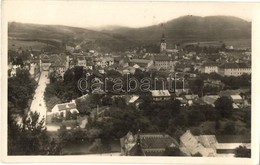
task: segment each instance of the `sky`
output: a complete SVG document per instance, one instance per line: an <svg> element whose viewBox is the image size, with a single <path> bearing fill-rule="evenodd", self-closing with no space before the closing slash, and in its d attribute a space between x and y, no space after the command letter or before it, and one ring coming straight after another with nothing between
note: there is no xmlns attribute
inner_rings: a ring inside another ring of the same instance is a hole
<svg viewBox="0 0 260 165"><path fill-rule="evenodd" d="M8 22L16 21L17 22L43 24L65 25L79 27L97 27L109 25L117 25L131 27L141 27L159 24L181 16L189 15L202 16L222 15L235 16L250 21L252 20L252 12L255 5L251 3L235 3L217 2L213 3L205 2L200 3L196 2L143 2L130 2L128 1L122 2L80 1L60 1L62 0L50 1L47 0L43 1L30 1L22 0L18 1L12 0L7 0L2 3L4 13L3 15Z"/></svg>

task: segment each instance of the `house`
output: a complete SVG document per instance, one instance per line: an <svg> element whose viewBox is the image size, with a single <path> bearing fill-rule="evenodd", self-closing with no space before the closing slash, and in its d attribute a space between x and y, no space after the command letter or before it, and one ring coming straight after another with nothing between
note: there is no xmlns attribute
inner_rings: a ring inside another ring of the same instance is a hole
<svg viewBox="0 0 260 165"><path fill-rule="evenodd" d="M201 69L202 73L208 73L206 74L214 73L218 73L218 64L214 63L205 63L202 67Z"/></svg>
<svg viewBox="0 0 260 165"><path fill-rule="evenodd" d="M185 95L184 97L190 107L192 105L194 100L198 99L200 97L197 95Z"/></svg>
<svg viewBox="0 0 260 165"><path fill-rule="evenodd" d="M203 97L202 96L202 100L206 103L210 105L215 106L214 102L215 104L215 102L219 97L219 95L207 95Z"/></svg>
<svg viewBox="0 0 260 165"><path fill-rule="evenodd" d="M51 62L48 55L44 54L40 56L40 70L43 71L48 71L51 65Z"/></svg>
<svg viewBox="0 0 260 165"><path fill-rule="evenodd" d="M235 104L234 107L242 107L244 102L244 101L240 95L230 95L231 101L232 99L233 104Z"/></svg>
<svg viewBox="0 0 260 165"><path fill-rule="evenodd" d="M73 114L73 113L77 113L78 114L79 112L76 107L76 106L75 102L70 102L68 103L56 104L52 109L50 113L48 115L52 116L56 116L63 117L65 118L68 111Z"/></svg>
<svg viewBox="0 0 260 165"><path fill-rule="evenodd" d="M118 70L119 72L124 75L125 74L134 74L136 69L135 67L127 66L128 67L120 68Z"/></svg>
<svg viewBox="0 0 260 165"><path fill-rule="evenodd" d="M88 69L90 70L94 69L93 68L94 63L91 61L86 61L86 67L85 67L88 71Z"/></svg>
<svg viewBox="0 0 260 165"><path fill-rule="evenodd" d="M174 61L171 57L163 55L158 55L160 56L155 56L154 59L154 66L158 68L169 69L175 70L174 69Z"/></svg>
<svg viewBox="0 0 260 165"><path fill-rule="evenodd" d="M186 106L187 105L187 101L181 97L176 97L175 99L180 101L180 105L182 106Z"/></svg>
<svg viewBox="0 0 260 165"><path fill-rule="evenodd" d="M219 68L219 74L225 76L240 76L244 74L251 74L251 68L245 63L226 63L222 65Z"/></svg>
<svg viewBox="0 0 260 165"><path fill-rule="evenodd" d="M101 57L100 60L100 65L102 68L110 66L114 64L114 58L112 57Z"/></svg>
<svg viewBox="0 0 260 165"><path fill-rule="evenodd" d="M132 132L128 132L126 136L125 136L120 139L121 149L121 155L128 156L166 156L165 152L167 147L178 148L179 148L179 145L177 141L173 138L167 134L159 133L139 133L135 135L132 134Z"/></svg>
<svg viewBox="0 0 260 165"><path fill-rule="evenodd" d="M171 95L168 90L150 90L153 100L154 101L158 101L169 100L171 97Z"/></svg>
<svg viewBox="0 0 260 165"><path fill-rule="evenodd" d="M84 56L78 56L77 59L77 66L83 66L85 69L86 65L86 58L85 60Z"/></svg>
<svg viewBox="0 0 260 165"><path fill-rule="evenodd" d="M51 64L49 70L50 72L54 72L54 71L62 77L63 77L65 72L67 69L67 60L66 56L64 56L61 54L57 55L59 54L52 54L54 55L50 55L49 57Z"/></svg>
<svg viewBox="0 0 260 165"><path fill-rule="evenodd" d="M129 66L129 58L127 57L114 57L114 65L120 67L125 67ZM111 66L113 66L112 64Z"/></svg>
<svg viewBox="0 0 260 165"><path fill-rule="evenodd" d="M201 136L203 137L197 136L197 137L193 135L190 131L191 130L187 130L180 138L180 150L189 156L196 156L194 155L199 154L203 157L214 157L216 154L216 150L214 150L214 143L216 143L216 141L213 136L209 137Z"/></svg>

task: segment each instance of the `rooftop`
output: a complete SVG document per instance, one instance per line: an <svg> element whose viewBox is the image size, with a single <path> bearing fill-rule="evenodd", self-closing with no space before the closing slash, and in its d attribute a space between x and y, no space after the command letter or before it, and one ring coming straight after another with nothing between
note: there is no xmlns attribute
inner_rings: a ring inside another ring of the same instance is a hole
<svg viewBox="0 0 260 165"><path fill-rule="evenodd" d="M155 97L158 96L171 96L168 90L150 90L150 92L153 94L151 95Z"/></svg>
<svg viewBox="0 0 260 165"><path fill-rule="evenodd" d="M234 69L245 68L249 68L246 63L226 63L222 65L221 64L220 68L229 69Z"/></svg>

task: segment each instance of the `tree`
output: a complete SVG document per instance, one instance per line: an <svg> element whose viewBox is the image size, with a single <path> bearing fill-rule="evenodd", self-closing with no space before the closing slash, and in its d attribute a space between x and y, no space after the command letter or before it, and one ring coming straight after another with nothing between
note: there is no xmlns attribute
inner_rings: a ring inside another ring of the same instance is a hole
<svg viewBox="0 0 260 165"><path fill-rule="evenodd" d="M46 129L44 125L44 120L45 119L39 120L39 114L35 112L30 112L29 114L23 117L22 122L21 124L18 124L10 114L8 117L8 155L41 155L60 154L61 149L58 142L57 141L53 139L51 140L47 133Z"/></svg>
<svg viewBox="0 0 260 165"><path fill-rule="evenodd" d="M224 127L223 132L223 134L234 135L236 132L236 130L234 122L227 122Z"/></svg>
<svg viewBox="0 0 260 165"><path fill-rule="evenodd" d="M232 100L225 96L223 96L219 98L215 101L214 105L215 103L215 107L217 111L218 110L221 116L227 118L231 116L232 114L233 107L232 104Z"/></svg>
<svg viewBox="0 0 260 165"><path fill-rule="evenodd" d="M202 90L204 83L202 79L198 78L194 80L193 80L190 85L190 87L194 94L202 95Z"/></svg>
<svg viewBox="0 0 260 165"><path fill-rule="evenodd" d="M246 148L245 146L240 146L236 148L235 153L235 157L245 157L250 158L251 156L251 150Z"/></svg>
<svg viewBox="0 0 260 165"><path fill-rule="evenodd" d="M35 80L30 77L30 74L28 70L20 69L18 69L15 77L8 78L8 101L10 101L14 107L14 110L21 114L24 113L24 109L28 107L27 102L28 104L29 99L31 99L37 84ZM10 111L9 107L8 108Z"/></svg>

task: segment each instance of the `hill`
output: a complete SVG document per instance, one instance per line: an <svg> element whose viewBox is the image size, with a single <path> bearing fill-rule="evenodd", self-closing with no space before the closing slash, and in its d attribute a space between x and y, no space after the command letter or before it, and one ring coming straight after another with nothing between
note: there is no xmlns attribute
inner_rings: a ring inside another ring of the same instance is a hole
<svg viewBox="0 0 260 165"><path fill-rule="evenodd" d="M185 16L175 19L171 20L167 22L156 25L141 28L137 28L127 29L126 28L116 29L119 33L130 38L138 41L149 42L159 42L162 33L166 33L165 34L167 41L172 42L200 41L219 40L247 39L251 39L251 22L246 21L242 19L236 17L226 16L210 16L206 17L192 16Z"/></svg>
<svg viewBox="0 0 260 165"><path fill-rule="evenodd" d="M59 48L65 45L65 44L71 46L80 45L87 49L97 49L101 51L117 51L120 49L125 49L135 43L127 39L119 34L111 34L82 28L65 26L57 25L49 25L29 24L12 22L8 24L8 35L9 43L13 43L22 42L20 45L34 41L44 43L56 48Z"/></svg>
<svg viewBox="0 0 260 165"><path fill-rule="evenodd" d="M114 25L101 27L93 30L81 28L57 25L47 25L27 24L12 22L8 24L8 31L9 45L26 45L30 46L34 41L38 42L37 46L41 49L41 46L60 49L66 45L72 46L79 45L85 49L93 49L106 52L123 51L130 47L134 47L143 44L158 44L160 40L162 33L164 33L166 37L167 43L169 46L178 43L198 42L207 41L224 41L233 45L245 46L248 47L251 43L251 22L235 17L227 16L210 16L206 17L192 16L184 16L156 25L139 28L132 28Z"/></svg>

